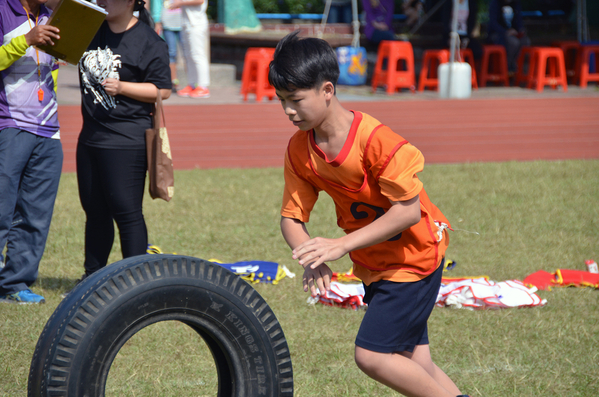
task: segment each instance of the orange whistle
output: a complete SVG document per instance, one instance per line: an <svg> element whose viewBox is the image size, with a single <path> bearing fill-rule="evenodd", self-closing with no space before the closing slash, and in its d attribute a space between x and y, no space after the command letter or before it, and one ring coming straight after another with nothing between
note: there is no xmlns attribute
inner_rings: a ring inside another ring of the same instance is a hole
<svg viewBox="0 0 599 397"><path fill-rule="evenodd" d="M44 93L42 89L40 88L38 91L38 98L40 102L42 102L44 98Z"/></svg>

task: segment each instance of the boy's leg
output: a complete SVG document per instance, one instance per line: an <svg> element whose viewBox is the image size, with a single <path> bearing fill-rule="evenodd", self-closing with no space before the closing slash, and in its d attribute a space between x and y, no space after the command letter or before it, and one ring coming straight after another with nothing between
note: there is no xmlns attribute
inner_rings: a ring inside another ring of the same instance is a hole
<svg viewBox="0 0 599 397"><path fill-rule="evenodd" d="M432 361L429 345L416 345L413 352L402 352L401 355L408 358L422 366L433 378L438 383L445 389L454 394L459 396L460 391L453 381Z"/></svg>
<svg viewBox="0 0 599 397"><path fill-rule="evenodd" d="M427 370L414 360L400 354L394 353L380 353L367 350L356 346L355 355L356 363L361 370L370 377L377 381L406 396L413 397L457 397L461 392L453 385L454 389L450 391L441 385ZM432 366L442 373L442 371L431 362Z"/></svg>
<svg viewBox="0 0 599 397"><path fill-rule="evenodd" d="M455 391L449 391L439 384L420 364L409 358L397 353L380 353L364 349L356 346L355 353L355 359L356 363L361 370L370 377L379 382L406 396L413 397L455 397L460 394L459 390Z"/></svg>
<svg viewBox="0 0 599 397"><path fill-rule="evenodd" d="M408 396L456 396L460 394L459 390L451 380L432 362L428 345L427 321L434 306L442 277L443 262L436 271L424 279L416 282L392 282L383 280L375 282L365 287L364 301L369 305L356 338L356 347L355 360L360 369L374 379Z"/></svg>

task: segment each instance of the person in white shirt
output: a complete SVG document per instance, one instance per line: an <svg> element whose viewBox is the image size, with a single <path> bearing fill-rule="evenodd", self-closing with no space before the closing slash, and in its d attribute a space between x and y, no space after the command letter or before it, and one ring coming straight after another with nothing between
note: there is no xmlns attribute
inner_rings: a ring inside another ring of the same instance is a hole
<svg viewBox="0 0 599 397"><path fill-rule="evenodd" d="M168 8L175 9L179 8L182 10L181 33L181 42L186 62L187 70L187 86L177 92L179 96L194 98L208 98L210 94L208 87L210 85L209 56L209 26L206 12L208 4L206 0L174 0Z"/></svg>

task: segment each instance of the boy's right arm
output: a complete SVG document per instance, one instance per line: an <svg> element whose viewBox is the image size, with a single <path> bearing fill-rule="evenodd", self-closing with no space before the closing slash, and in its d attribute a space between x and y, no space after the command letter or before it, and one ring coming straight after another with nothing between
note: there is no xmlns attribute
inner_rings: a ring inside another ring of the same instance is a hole
<svg viewBox="0 0 599 397"><path fill-rule="evenodd" d="M303 287L305 292L310 291L312 296L317 296L317 288L323 296L326 291L330 289L330 284L332 276L332 272L328 266L324 263L318 266L314 269L310 268L310 263L304 264ZM310 240L310 236L303 222L293 218L281 217L281 230L284 238L292 250L299 245L306 241Z"/></svg>

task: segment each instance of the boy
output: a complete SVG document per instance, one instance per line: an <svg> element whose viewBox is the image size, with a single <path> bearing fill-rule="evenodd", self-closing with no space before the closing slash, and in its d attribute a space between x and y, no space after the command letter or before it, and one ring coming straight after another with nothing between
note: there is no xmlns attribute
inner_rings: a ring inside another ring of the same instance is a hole
<svg viewBox="0 0 599 397"><path fill-rule="evenodd" d="M354 272L365 284L365 301L369 306L356 338L355 360L359 368L370 377L407 396L455 397L461 393L447 375L432 362L428 342L426 323L436 300L442 274L444 253L448 243L446 218L431 202L415 174L423 169L423 156L416 148L369 115L344 109L335 95L335 85L340 74L335 53L325 41L313 38L299 38L295 31L279 41L269 72L269 81L274 86L286 114L299 130L290 140L285 159L285 186L282 209L281 229L285 239L292 249L294 258L304 267L303 287L314 295L329 288L332 272L325 262L338 259L349 253L354 265ZM305 226L320 190L326 191L334 200L339 225L348 235L337 239L311 238Z"/></svg>

